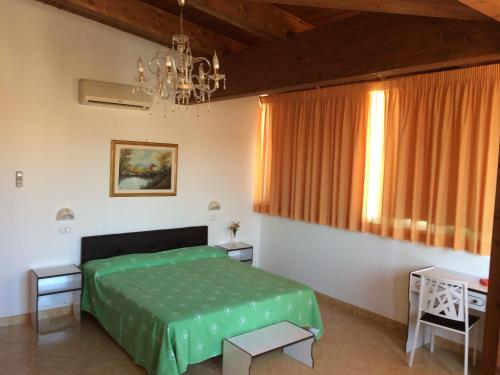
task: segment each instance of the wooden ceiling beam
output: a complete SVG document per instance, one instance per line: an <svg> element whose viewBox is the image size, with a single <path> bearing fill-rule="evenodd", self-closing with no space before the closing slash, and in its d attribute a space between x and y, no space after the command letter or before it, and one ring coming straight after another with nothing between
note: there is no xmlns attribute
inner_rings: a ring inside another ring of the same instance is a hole
<svg viewBox="0 0 500 375"><path fill-rule="evenodd" d="M500 25L494 22L466 21L383 14L365 14L295 35L279 44L265 43L226 56L222 63L222 69L227 77L227 90L218 92L215 98L232 98L289 91L343 83L380 79L378 78L445 68L500 61Z"/></svg>
<svg viewBox="0 0 500 375"><path fill-rule="evenodd" d="M261 3L271 3L301 6L307 6L345 10L385 13L421 16L456 19L471 20L487 20L488 18L482 14L456 1L442 0L248 0ZM492 2L497 2L497 0L488 0ZM476 0L476 2L481 2L481 0Z"/></svg>
<svg viewBox="0 0 500 375"><path fill-rule="evenodd" d="M335 22L339 22L340 21L358 16L361 12L353 11L341 11L337 13L337 14L329 16L327 19L327 23L326 21L325 24L331 24Z"/></svg>
<svg viewBox="0 0 500 375"><path fill-rule="evenodd" d="M189 0L188 5L222 20L267 40L277 40L286 39L289 35L312 29L314 26L294 15L272 4L256 3L246 1L224 0Z"/></svg>
<svg viewBox="0 0 500 375"><path fill-rule="evenodd" d="M482 13L489 17L494 19L500 23L500 1L496 0L458 0L462 3L477 11Z"/></svg>
<svg viewBox="0 0 500 375"><path fill-rule="evenodd" d="M164 11L149 4L136 0L38 0L40 1L97 21L161 44L170 43L172 35L179 33L179 17ZM244 45L225 36L217 34L185 20L184 25L184 31L190 38L191 48L198 53L211 54L215 50L222 54L242 49Z"/></svg>

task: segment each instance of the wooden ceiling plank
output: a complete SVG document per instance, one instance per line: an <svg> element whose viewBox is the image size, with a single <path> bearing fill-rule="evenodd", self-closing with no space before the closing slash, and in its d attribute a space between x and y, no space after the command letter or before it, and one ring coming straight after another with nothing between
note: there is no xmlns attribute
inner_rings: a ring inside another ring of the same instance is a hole
<svg viewBox="0 0 500 375"><path fill-rule="evenodd" d="M224 0L189 0L188 5L256 35L267 40L275 40L286 39L288 35L312 29L314 26L294 15L272 4L256 3L246 1Z"/></svg>
<svg viewBox="0 0 500 375"><path fill-rule="evenodd" d="M280 4L282 5L277 5L277 6L294 15L312 24L316 27L320 27L349 18L351 18L360 14L360 12L330 9L314 7L293 6Z"/></svg>
<svg viewBox="0 0 500 375"><path fill-rule="evenodd" d="M489 18L482 14L456 1L432 0L247 0L262 3L272 3L289 5L328 8L357 11L398 14L433 17L444 18L470 20L486 20ZM494 2L498 0L490 0Z"/></svg>
<svg viewBox="0 0 500 375"><path fill-rule="evenodd" d="M482 13L489 17L494 19L500 23L500 0L458 0L462 3L477 11Z"/></svg>
<svg viewBox="0 0 500 375"><path fill-rule="evenodd" d="M40 1L61 8L122 30L145 38L161 44L170 43L172 35L178 34L180 29L178 16L171 14L144 2L135 0L38 0ZM190 38L191 48L198 53L211 54L215 50L222 54L242 49L244 45L225 36L214 33L191 22L184 20L184 31Z"/></svg>
<svg viewBox="0 0 500 375"><path fill-rule="evenodd" d="M339 12L333 15L328 15L314 23L316 24L325 25L330 24L358 16L361 12L353 11L339 11Z"/></svg>
<svg viewBox="0 0 500 375"><path fill-rule="evenodd" d="M357 17L295 35L279 44L265 43L228 55L224 59L224 71L227 77L227 90L218 92L215 98L234 98L267 93L273 93L364 80L375 80L384 77L473 64L500 61L500 25L494 22L484 22L428 18L383 14L364 14Z"/></svg>

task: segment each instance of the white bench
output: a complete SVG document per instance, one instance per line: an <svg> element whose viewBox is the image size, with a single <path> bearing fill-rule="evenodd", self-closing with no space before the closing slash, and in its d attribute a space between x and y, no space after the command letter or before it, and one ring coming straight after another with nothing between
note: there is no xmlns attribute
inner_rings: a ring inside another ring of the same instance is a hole
<svg viewBox="0 0 500 375"><path fill-rule="evenodd" d="M254 357L282 348L284 353L293 358L312 368L313 366L312 347L314 340L314 335L309 331L287 321L279 323L241 335L223 340L223 375L248 375L250 372L251 361Z"/></svg>

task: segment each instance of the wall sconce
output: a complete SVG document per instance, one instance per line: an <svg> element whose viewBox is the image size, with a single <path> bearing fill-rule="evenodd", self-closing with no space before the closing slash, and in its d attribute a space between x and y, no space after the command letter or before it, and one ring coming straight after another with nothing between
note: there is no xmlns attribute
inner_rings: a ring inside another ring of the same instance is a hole
<svg viewBox="0 0 500 375"><path fill-rule="evenodd" d="M208 205L208 211L217 211L221 209L221 205L220 202L216 201L210 201Z"/></svg>
<svg viewBox="0 0 500 375"><path fill-rule="evenodd" d="M68 220L74 220L75 218L74 211L68 208L62 208L57 212L56 219L57 221Z"/></svg>

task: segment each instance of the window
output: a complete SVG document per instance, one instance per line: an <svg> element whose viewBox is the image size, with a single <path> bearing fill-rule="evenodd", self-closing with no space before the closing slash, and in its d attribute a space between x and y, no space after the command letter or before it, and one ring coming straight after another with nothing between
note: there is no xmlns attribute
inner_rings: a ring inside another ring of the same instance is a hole
<svg viewBox="0 0 500 375"><path fill-rule="evenodd" d="M438 247L449 247L483 255L490 254L500 134L500 112L495 104L500 96L500 64L404 77L379 83L362 83L272 96L262 99L262 113L259 139L254 211L355 231L362 231Z"/></svg>

